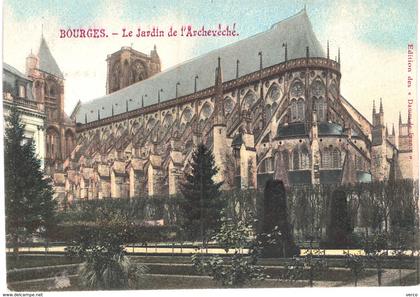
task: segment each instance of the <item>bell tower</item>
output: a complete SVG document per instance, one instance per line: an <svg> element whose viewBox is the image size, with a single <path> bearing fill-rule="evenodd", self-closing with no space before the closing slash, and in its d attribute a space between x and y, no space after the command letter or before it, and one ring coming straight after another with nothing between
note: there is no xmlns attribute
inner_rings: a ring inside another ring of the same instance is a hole
<svg viewBox="0 0 420 297"><path fill-rule="evenodd" d="M161 63L155 45L153 51L152 49L149 55L139 52L130 47L124 46L119 51L107 56L107 76L106 93L109 94L119 90L137 82L141 81L148 78L161 71Z"/></svg>

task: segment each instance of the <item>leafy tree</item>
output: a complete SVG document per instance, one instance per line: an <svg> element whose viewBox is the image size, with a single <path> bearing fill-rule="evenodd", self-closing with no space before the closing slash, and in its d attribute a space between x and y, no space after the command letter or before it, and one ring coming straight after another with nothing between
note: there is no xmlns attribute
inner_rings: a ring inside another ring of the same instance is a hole
<svg viewBox="0 0 420 297"><path fill-rule="evenodd" d="M36 156L34 143L30 140L25 139L24 134L25 125L21 121L20 114L16 106L13 106L6 120L5 139L4 143L5 171L6 225L6 230L7 234L14 245L15 255L18 256L18 246L20 241L37 232L43 236L48 237L52 228L56 223L55 211L56 207L56 202L53 198L53 193L50 180L45 177L41 169L41 165L40 161Z"/></svg>
<svg viewBox="0 0 420 297"><path fill-rule="evenodd" d="M382 275L384 271L383 268L384 261L387 256L387 235L384 233L377 233L372 236L364 239L364 243L363 244L365 253L367 257L368 261L372 262L376 266L377 272L378 282L378 286L381 286L382 282Z"/></svg>
<svg viewBox="0 0 420 297"><path fill-rule="evenodd" d="M221 256L216 256L206 257L198 253L192 256L193 267L199 272L210 276L224 287L233 287L235 288L242 287L254 280L262 280L266 278L262 267L256 265L259 255L259 250L252 237L253 230L252 225L242 221L234 222L230 219L222 218L222 225L219 232L212 238L227 252L226 262ZM249 254L242 254L243 248L249 248ZM228 253L233 248L233 255Z"/></svg>
<svg viewBox="0 0 420 297"><path fill-rule="evenodd" d="M328 266L324 256L326 255L319 249L313 249L311 245L310 249L305 251L303 257L293 257L291 263L287 266L286 279L289 279L291 281L295 281L301 279L309 279L309 286L313 287L315 277L320 274L324 273L328 270Z"/></svg>
<svg viewBox="0 0 420 297"><path fill-rule="evenodd" d="M218 171L216 167L213 155L204 144L200 144L193 153L190 163L190 169L185 174L185 179L181 186L181 191L185 199L181 206L184 216L184 220L183 225L193 240L200 235L204 245L205 238L213 231L217 229L219 225L220 213L224 206L223 202L220 198L220 188L223 183L215 183L213 178Z"/></svg>
<svg viewBox="0 0 420 297"><path fill-rule="evenodd" d="M142 276L146 271L146 266L139 263L134 263L126 255L124 245L133 235L135 231L134 224L129 220L129 216L121 210L116 210L106 207L99 207L94 214L96 218L93 225L96 227L90 230L88 225L86 232L81 233L79 238L67 249L67 255L82 257L84 260L79 270L79 283L84 287L88 289L97 289L101 290L118 289L137 289L141 287Z"/></svg>

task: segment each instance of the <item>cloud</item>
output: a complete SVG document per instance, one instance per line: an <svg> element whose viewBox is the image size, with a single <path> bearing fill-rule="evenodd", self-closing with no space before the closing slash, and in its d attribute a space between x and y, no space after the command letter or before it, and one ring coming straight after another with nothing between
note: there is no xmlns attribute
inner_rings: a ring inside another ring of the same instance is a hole
<svg viewBox="0 0 420 297"><path fill-rule="evenodd" d="M166 69L190 58L197 49L197 40L170 38L123 38L119 36L103 39L59 39L59 29L69 29L61 27L59 17L50 15L43 19L39 16L35 16L24 19L20 19L9 5L5 2L4 13L4 30L5 34L4 51L4 60L23 72L25 71L25 59L32 49L34 53L38 52L40 42L42 22L44 25L44 36L57 63L65 76L65 109L68 114L72 111L78 100L87 101L104 95L106 84L106 59L107 55L115 52L123 46L131 46L142 53L149 53L155 44L162 63L162 70ZM124 20L124 7L122 2L103 3L100 16L90 22L90 27L106 28L108 32L120 32L122 28L136 30L138 26L147 29L157 25L165 30L171 26L178 27L187 23L187 19L180 13L167 12L139 23Z"/></svg>
<svg viewBox="0 0 420 297"><path fill-rule="evenodd" d="M403 116L406 117L407 91L407 61L406 44L399 48L390 48L385 45L364 41L360 36L362 31L367 29L371 17L376 13L373 6L364 2L342 1L340 5L330 8L324 31L321 35L325 45L326 39L330 40L332 58L337 55L337 46L341 48L341 93L371 121L372 102L374 99L379 107L379 98L382 98L385 111L385 122L389 123L390 130L393 122L398 124L398 111L402 111ZM399 15L395 13L390 15L390 19Z"/></svg>

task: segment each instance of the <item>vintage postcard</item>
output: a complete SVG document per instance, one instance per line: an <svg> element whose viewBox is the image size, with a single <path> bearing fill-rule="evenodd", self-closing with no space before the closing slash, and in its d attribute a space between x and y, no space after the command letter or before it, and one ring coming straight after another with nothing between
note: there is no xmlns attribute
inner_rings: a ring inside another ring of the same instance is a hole
<svg viewBox="0 0 420 297"><path fill-rule="evenodd" d="M18 292L33 292L33 296L64 291L255 288L301 288L307 295L312 288L391 287L384 294L400 289L398 296L417 296L420 282L417 99L417 2L392 0L224 1L217 0L189 1L29 1L7 0L3 4L3 165L0 172L4 179L4 272L3 296L24 296Z"/></svg>

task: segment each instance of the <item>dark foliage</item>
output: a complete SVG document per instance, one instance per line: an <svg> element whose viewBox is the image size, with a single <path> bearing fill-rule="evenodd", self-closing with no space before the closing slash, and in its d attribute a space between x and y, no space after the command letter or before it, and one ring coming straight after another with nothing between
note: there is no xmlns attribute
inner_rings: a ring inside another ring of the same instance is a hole
<svg viewBox="0 0 420 297"><path fill-rule="evenodd" d="M45 177L42 172L40 160L36 158L34 142L24 138L24 125L21 121L20 114L16 106L13 106L6 120L5 141L4 146L5 168L6 231L8 237L15 246L32 235L36 234L48 239L49 235L56 223L55 208L56 210L56 202L53 198L52 190L50 180Z"/></svg>
<svg viewBox="0 0 420 297"><path fill-rule="evenodd" d="M352 226L350 217L348 209L346 193L341 189L337 189L333 191L330 202L329 214L329 218L327 228L327 241L325 245L331 248L343 248L349 246L352 232Z"/></svg>
<svg viewBox="0 0 420 297"><path fill-rule="evenodd" d="M79 282L83 287L91 289L118 289L139 288L141 277L144 273L146 269L142 264L134 265L125 254L124 245L133 235L134 230L133 225L126 214L107 208L102 208L97 210L95 217L95 232L86 232L81 234L77 241L73 242L67 249L68 256L77 256L85 259L79 270Z"/></svg>
<svg viewBox="0 0 420 297"><path fill-rule="evenodd" d="M190 163L190 170L185 171L184 181L181 185L181 191L185 199L181 205L184 219L183 226L189 239L198 239L203 235L206 239L213 231L217 230L220 224L220 213L223 208L225 203L220 199L220 190L221 183L215 183L213 178L217 173L218 169L216 168L214 158L210 150L204 144L200 144L193 153Z"/></svg>
<svg viewBox="0 0 420 297"><path fill-rule="evenodd" d="M252 223L247 223L243 221L238 221L234 222L230 219L222 218L222 225L220 229L213 239L217 244L225 249L226 253L233 250L233 254L228 254L223 258L220 256L207 256L197 253L192 256L192 261L194 268L197 272L211 276L215 281L219 283L224 287L230 287L237 288L242 287L248 284L252 281L265 279L267 277L263 272L263 267L256 265L260 254L258 246L252 236L253 230ZM246 254L243 253L243 248L248 248L250 253Z"/></svg>
<svg viewBox="0 0 420 297"><path fill-rule="evenodd" d="M264 209L262 219L262 233L258 235L263 247L262 254L263 257L290 257L298 254L299 250L295 244L291 226L289 222L289 216L287 206L286 190L282 181L276 180L268 180L265 187L264 194Z"/></svg>

